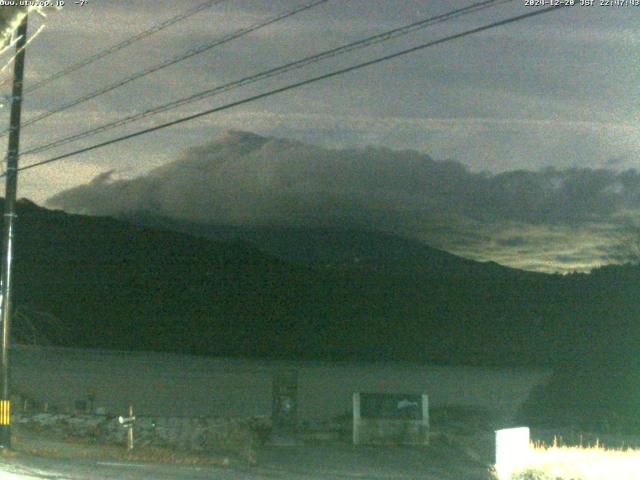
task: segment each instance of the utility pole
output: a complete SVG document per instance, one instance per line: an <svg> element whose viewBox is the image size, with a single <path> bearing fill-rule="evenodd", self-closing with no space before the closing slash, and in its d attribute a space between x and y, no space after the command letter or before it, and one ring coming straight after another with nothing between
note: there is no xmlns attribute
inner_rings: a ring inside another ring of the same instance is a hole
<svg viewBox="0 0 640 480"><path fill-rule="evenodd" d="M18 163L24 66L27 37L27 16L25 15L20 24L16 33L18 37L14 69L8 149L6 164L6 181L4 207L4 219L2 269L0 289L0 318L1 326L0 349L1 360L0 395L0 448L9 449L11 445L10 399L9 370L9 343L12 306L11 302L13 278L12 274L15 212L17 191L17 175Z"/></svg>

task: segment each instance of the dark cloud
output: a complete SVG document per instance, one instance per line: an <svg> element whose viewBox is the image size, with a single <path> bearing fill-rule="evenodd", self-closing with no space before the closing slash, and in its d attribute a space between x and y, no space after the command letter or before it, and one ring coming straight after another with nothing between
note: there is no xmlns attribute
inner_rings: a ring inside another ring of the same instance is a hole
<svg viewBox="0 0 640 480"><path fill-rule="evenodd" d="M111 171L99 175L90 183L64 191L48 199L48 206L89 214L112 215L148 212L190 222L244 225L345 226L371 228L418 236L446 248L462 249L475 243L478 253L491 242L496 251L526 249L531 258L544 242L556 246L556 251L546 252L551 262L576 262L578 257L585 261L590 253L581 248L576 252L557 251L564 240L571 242L571 229L582 229L581 238L586 239L599 224L611 222L617 215L640 207L640 176L635 170L620 172L601 169L547 169L539 171L513 171L495 175L471 172L462 164L451 161L436 161L425 154L413 151L396 151L384 148L330 149L242 132L231 132L204 146L189 149L183 156L142 176L129 180L115 180Z"/></svg>

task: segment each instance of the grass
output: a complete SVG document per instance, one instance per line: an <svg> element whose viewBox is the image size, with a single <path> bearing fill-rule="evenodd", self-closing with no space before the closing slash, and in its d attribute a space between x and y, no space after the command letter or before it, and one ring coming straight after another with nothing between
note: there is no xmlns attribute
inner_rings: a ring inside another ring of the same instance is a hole
<svg viewBox="0 0 640 480"><path fill-rule="evenodd" d="M552 446L538 445L532 445L526 457L526 461L510 472L501 472L501 475L494 475L500 480L640 480L640 450L636 449L612 450L597 444L593 446L560 446L555 442Z"/></svg>

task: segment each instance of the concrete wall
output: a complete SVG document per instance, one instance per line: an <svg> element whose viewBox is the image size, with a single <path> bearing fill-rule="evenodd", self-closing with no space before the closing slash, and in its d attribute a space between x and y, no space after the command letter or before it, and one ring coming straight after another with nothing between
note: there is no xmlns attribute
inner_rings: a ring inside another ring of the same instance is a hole
<svg viewBox="0 0 640 480"><path fill-rule="evenodd" d="M129 404L133 404L136 414L162 416L214 416L234 417L271 416L272 373L278 369L297 368L299 384L299 401L298 416L301 421L325 420L351 412L353 392L428 393L432 408L447 405L464 405L493 410L507 417L513 415L534 386L544 381L551 372L540 370L505 368L439 367L399 364L257 361L209 358L157 353L139 353L31 347L13 347L11 360L12 382L14 390L35 400L57 406L60 411L72 411L76 400L86 399L90 392L95 394L94 408L103 407L107 413L125 414Z"/></svg>

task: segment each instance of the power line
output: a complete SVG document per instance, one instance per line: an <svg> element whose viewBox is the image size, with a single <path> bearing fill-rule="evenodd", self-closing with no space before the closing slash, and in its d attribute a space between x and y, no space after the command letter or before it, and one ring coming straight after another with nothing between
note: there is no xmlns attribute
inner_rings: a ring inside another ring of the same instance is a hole
<svg viewBox="0 0 640 480"><path fill-rule="evenodd" d="M495 22L413 47L368 61L360 63L301 81L243 99L210 109L159 125L118 137L45 160L21 167L17 170L22 171L58 161L149 133L229 109L241 105L265 98L320 81L373 65L431 47L504 25L516 22L562 8L567 5L559 5L545 8Z"/></svg>
<svg viewBox="0 0 640 480"><path fill-rule="evenodd" d="M80 61L38 82L25 89L25 93L30 93L56 80L76 71L97 61L120 50L129 46L134 43L163 30L179 22L189 18L213 6L227 0L209 0L180 14L170 18L146 30L126 39Z"/></svg>
<svg viewBox="0 0 640 480"><path fill-rule="evenodd" d="M484 9L505 3L513 2L515 0L485 0L465 7L419 21L353 42L292 62L216 87L131 115L124 118L37 146L23 152L22 156L38 153L119 127L167 111L244 86L289 72L326 59L397 38L438 23L442 23L463 15L477 12Z"/></svg>
<svg viewBox="0 0 640 480"><path fill-rule="evenodd" d="M132 75L93 92L85 95L53 109L31 118L22 123L20 127L24 127L34 124L55 114L61 112L119 88L131 82L195 56L248 34L293 16L297 14L327 2L329 0L315 0L312 2L284 12L249 27L243 28L212 42L200 45L174 57L135 73ZM0 132L0 138L7 135L9 129Z"/></svg>

